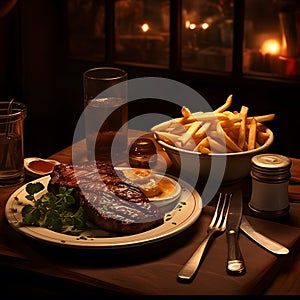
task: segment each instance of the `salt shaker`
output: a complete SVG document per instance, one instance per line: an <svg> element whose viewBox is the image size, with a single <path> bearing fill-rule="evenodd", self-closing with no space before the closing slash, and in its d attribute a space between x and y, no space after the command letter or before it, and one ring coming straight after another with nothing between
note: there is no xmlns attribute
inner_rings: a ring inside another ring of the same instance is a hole
<svg viewBox="0 0 300 300"><path fill-rule="evenodd" d="M290 176L290 168L292 163L290 159L282 155L274 154L262 154L252 157L251 161L252 167L251 166L252 190L251 199L249 203L249 207L254 214L260 217L267 218L277 218L282 217L288 214L289 210L288 187Z"/></svg>
<svg viewBox="0 0 300 300"><path fill-rule="evenodd" d="M155 145L151 139L145 138L138 138L131 146L129 152L129 162L131 166L131 167L138 168L149 168L155 164L157 160L156 149Z"/></svg>

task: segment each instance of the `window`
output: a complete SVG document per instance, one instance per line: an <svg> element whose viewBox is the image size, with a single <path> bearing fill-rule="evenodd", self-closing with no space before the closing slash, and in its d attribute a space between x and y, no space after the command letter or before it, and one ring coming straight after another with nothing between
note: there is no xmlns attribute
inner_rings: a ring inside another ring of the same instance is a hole
<svg viewBox="0 0 300 300"><path fill-rule="evenodd" d="M170 20L170 8L169 1L153 0L115 0L115 61L132 62L141 64L156 65L164 67L168 67L169 63L169 58Z"/></svg>
<svg viewBox="0 0 300 300"><path fill-rule="evenodd" d="M295 0L246 0L245 3L244 42L245 47L244 50L249 55L249 61L244 63L244 72L249 74L266 75L277 77L296 77L300 75L300 2Z"/></svg>
<svg viewBox="0 0 300 300"><path fill-rule="evenodd" d="M209 73L227 76L232 76L279 79L299 81L300 77L300 1L296 0L113 0L68 0L69 53L71 57L86 60L104 62L108 64L119 64L169 70L171 72Z"/></svg>
<svg viewBox="0 0 300 300"><path fill-rule="evenodd" d="M233 1L221 1L201 0L197 1L187 0L182 0L182 32L181 36L182 44L181 54L182 53L181 65L183 69L203 69L225 71L231 72L232 68L233 40Z"/></svg>

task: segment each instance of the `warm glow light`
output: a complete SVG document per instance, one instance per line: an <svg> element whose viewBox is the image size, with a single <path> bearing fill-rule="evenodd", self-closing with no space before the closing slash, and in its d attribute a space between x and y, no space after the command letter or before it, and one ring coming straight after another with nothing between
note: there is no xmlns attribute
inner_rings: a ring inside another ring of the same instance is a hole
<svg viewBox="0 0 300 300"><path fill-rule="evenodd" d="M205 30L209 27L209 24L207 23L202 23L201 26L202 29Z"/></svg>
<svg viewBox="0 0 300 300"><path fill-rule="evenodd" d="M148 24L146 23L144 23L141 27L142 31L145 32L149 31L150 28Z"/></svg>
<svg viewBox="0 0 300 300"><path fill-rule="evenodd" d="M268 54L273 55L278 55L280 51L280 44L278 40L274 39L269 39L264 41L261 47L261 53L264 55Z"/></svg>
<svg viewBox="0 0 300 300"><path fill-rule="evenodd" d="M192 30L196 29L196 24L192 23L191 22L187 20L185 23L185 28L188 29Z"/></svg>
<svg viewBox="0 0 300 300"><path fill-rule="evenodd" d="M196 29L196 24L192 23L191 23L189 27L189 29L193 30Z"/></svg>
<svg viewBox="0 0 300 300"><path fill-rule="evenodd" d="M191 24L189 20L188 19L185 23L185 28L188 29L190 28L190 24Z"/></svg>

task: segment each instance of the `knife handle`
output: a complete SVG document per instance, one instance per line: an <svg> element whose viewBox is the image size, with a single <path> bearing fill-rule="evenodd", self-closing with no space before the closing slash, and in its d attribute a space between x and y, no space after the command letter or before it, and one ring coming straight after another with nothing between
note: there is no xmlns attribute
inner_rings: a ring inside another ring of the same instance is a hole
<svg viewBox="0 0 300 300"><path fill-rule="evenodd" d="M227 271L229 274L234 275L241 275L245 273L245 265L243 257L239 247L238 240L238 234L239 233L234 230L230 230L227 232L228 248Z"/></svg>

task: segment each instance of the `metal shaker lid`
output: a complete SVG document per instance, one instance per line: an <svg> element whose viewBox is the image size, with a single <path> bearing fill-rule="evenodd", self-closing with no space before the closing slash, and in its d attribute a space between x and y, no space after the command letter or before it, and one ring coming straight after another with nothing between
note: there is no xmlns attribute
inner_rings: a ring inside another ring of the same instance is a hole
<svg viewBox="0 0 300 300"><path fill-rule="evenodd" d="M287 157L282 155L276 154L262 154L254 156L251 160L252 166L251 174L253 178L258 179L264 181L269 181L278 182L286 180L290 177L290 168L292 161Z"/></svg>
<svg viewBox="0 0 300 300"><path fill-rule="evenodd" d="M291 161L288 157L282 155L276 154L260 154L253 157L252 158L252 163L258 167L272 169L274 169L289 168L292 162Z"/></svg>

